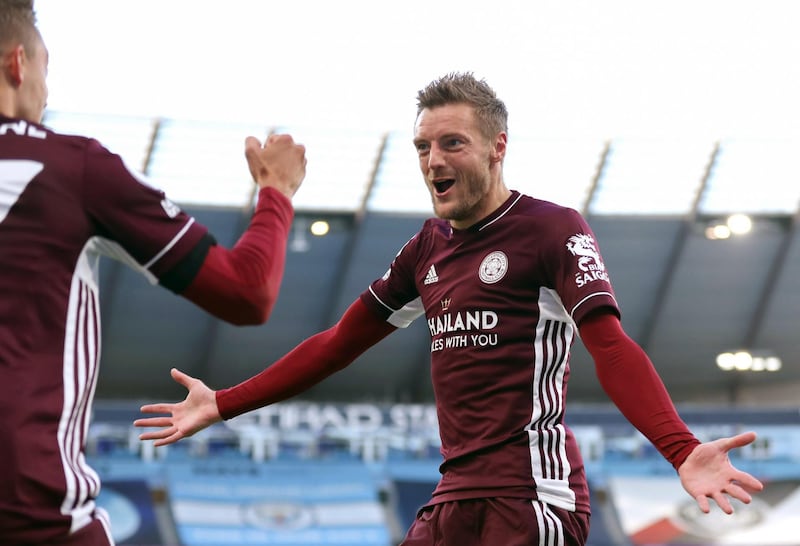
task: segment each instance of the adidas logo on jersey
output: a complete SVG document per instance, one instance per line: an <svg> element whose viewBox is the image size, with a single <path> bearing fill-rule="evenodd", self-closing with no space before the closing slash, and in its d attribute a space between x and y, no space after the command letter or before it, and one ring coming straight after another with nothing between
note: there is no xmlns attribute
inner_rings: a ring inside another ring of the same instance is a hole
<svg viewBox="0 0 800 546"><path fill-rule="evenodd" d="M427 285L438 282L439 278L435 269L434 265L431 265L428 271L424 280L424 285Z"/></svg>

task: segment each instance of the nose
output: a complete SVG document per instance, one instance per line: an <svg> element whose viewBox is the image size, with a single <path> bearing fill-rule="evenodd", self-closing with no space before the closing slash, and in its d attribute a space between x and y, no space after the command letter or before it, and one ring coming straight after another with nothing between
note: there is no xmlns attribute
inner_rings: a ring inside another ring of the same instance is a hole
<svg viewBox="0 0 800 546"><path fill-rule="evenodd" d="M431 147L428 156L428 168L433 169L443 166L445 164L444 159L444 154L440 147L435 143L431 145Z"/></svg>

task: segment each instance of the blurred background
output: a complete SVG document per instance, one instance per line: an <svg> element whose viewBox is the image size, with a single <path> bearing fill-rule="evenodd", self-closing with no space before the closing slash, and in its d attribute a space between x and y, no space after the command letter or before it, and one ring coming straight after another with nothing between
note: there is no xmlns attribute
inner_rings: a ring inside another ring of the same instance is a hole
<svg viewBox="0 0 800 546"><path fill-rule="evenodd" d="M592 546L642 544L800 544L796 536L800 507L800 345L796 342L799 306L800 116L800 38L794 28L800 8L790 1L601 2L509 1L368 2L174 1L36 0L40 28L50 51L50 97L44 123L59 131L96 137L231 246L249 222L255 192L243 156L244 138L288 131L308 149L308 175L298 194L280 299L266 326L237 328L224 324L111 260L102 264L103 353L89 453L105 484L101 500L110 511L119 545L307 544L394 545L435 485L440 455L429 375L430 339L424 320L392 335L346 369L296 399L236 419L165 450L139 441L131 423L143 402L184 397L167 372L173 365L221 389L258 372L309 336L330 326L371 281L382 275L397 252L432 212L411 142L417 90L450 71L469 71L488 80L510 109L510 126L505 178L508 187L582 211L595 232L621 306L624 327L649 353L684 418L701 440L756 429L759 442L737 453L734 463L768 481L768 489L733 517L699 516L670 468L608 402L594 375L593 363L578 341L573 352L567 417L581 442L593 493Z"/></svg>

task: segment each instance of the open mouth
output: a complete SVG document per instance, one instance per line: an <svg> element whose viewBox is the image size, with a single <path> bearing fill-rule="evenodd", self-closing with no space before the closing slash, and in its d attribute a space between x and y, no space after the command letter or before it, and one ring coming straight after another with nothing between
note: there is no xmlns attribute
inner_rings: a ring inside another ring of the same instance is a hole
<svg viewBox="0 0 800 546"><path fill-rule="evenodd" d="M455 179L446 179L442 180L434 181L433 185L437 193L440 194L444 193L455 183Z"/></svg>

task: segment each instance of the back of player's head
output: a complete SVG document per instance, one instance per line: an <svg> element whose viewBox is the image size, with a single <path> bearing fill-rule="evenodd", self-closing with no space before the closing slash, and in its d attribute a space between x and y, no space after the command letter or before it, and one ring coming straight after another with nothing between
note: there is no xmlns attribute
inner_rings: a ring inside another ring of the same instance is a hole
<svg viewBox="0 0 800 546"><path fill-rule="evenodd" d="M483 80L476 79L472 73L459 73L453 72L431 82L417 94L417 116L425 109L429 109L450 104L467 104L473 107L481 126L481 130L487 138L493 138L498 132L507 132L507 125L508 113L505 105L496 95L495 91Z"/></svg>
<svg viewBox="0 0 800 546"><path fill-rule="evenodd" d="M7 53L9 49L21 44L23 45L27 54L33 54L35 43L41 38L36 25L36 16L32 0L0 0L0 54Z"/></svg>

